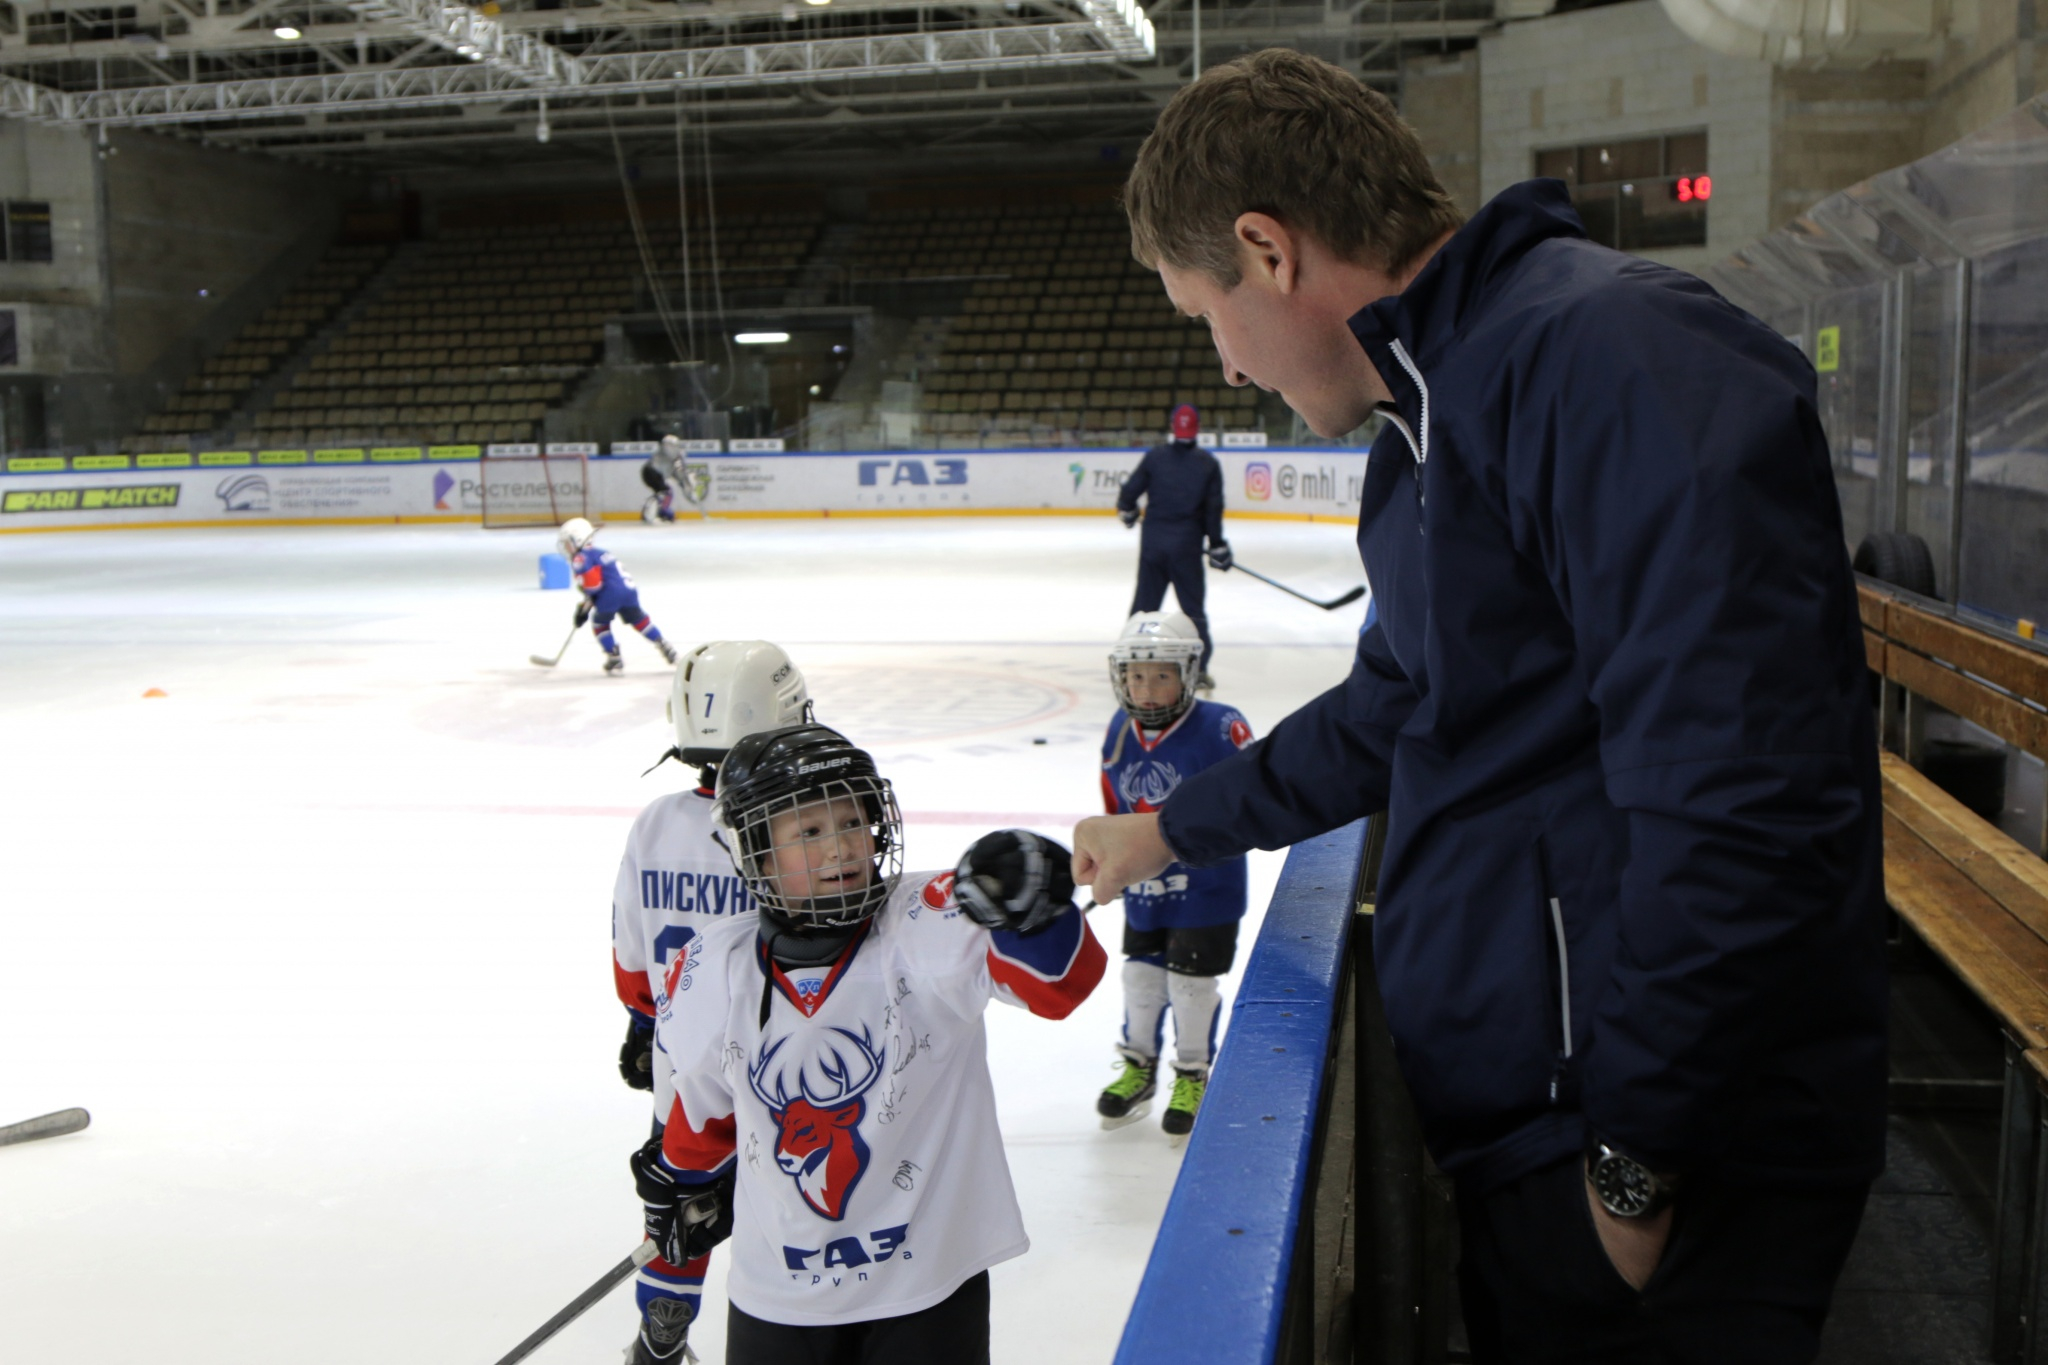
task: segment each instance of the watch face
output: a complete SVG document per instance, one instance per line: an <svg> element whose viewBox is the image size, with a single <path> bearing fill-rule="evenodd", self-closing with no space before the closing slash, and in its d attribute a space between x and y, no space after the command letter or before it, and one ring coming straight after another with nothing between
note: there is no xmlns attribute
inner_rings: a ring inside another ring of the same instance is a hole
<svg viewBox="0 0 2048 1365"><path fill-rule="evenodd" d="M1609 1152L1596 1162L1593 1171L1593 1183L1603 1206L1617 1217L1629 1218L1642 1216L1653 1204L1657 1191L1656 1178L1650 1170L1632 1159Z"/></svg>

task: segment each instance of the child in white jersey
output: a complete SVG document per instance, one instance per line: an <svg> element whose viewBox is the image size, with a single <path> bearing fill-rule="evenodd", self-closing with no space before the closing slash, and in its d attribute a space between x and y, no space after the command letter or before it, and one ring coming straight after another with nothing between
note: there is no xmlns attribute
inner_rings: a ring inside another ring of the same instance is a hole
<svg viewBox="0 0 2048 1365"><path fill-rule="evenodd" d="M752 902L719 841L711 815L717 766L732 745L746 735L808 720L811 706L803 674L781 648L767 641L712 641L685 654L674 675L668 711L677 742L666 754L699 771L694 788L660 797L633 822L615 882L611 911L614 986L630 1022L618 1065L628 1084L653 1093L653 1131L657 1137L673 1105L667 1061L655 1055L655 1000L674 956L709 925L754 914ZM634 1287L641 1320L626 1365L680 1365L686 1359L688 1331L699 1310L707 1260L675 1263L657 1258L639 1270Z"/></svg>
<svg viewBox="0 0 2048 1365"><path fill-rule="evenodd" d="M682 948L654 1000L661 1051L673 1068L674 1101L661 1138L634 1155L650 1236L679 1264L731 1231L729 1365L778 1365L790 1361L971 1365L988 1360L988 1268L1028 1248L996 1120L982 1011L996 997L1054 1019L1070 1013L1101 979L1106 956L1073 906L1066 850L1027 831L1001 831L976 842L955 871L902 876L900 813L869 755L826 727L805 724L744 738L720 764L713 817L758 909L758 921L716 923Z"/></svg>

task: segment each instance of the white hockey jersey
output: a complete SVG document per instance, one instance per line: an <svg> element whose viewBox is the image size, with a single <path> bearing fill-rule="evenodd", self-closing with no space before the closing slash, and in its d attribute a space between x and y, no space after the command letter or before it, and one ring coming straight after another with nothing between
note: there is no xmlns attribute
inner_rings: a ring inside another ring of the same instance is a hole
<svg viewBox="0 0 2048 1365"><path fill-rule="evenodd" d="M701 788L664 796L651 803L634 820L617 876L612 903L612 946L616 993L624 1006L652 1020L663 973L679 949L715 923L743 916L751 924L755 906L725 850L713 839L712 792ZM673 1101L668 1068L658 1056L654 1069L654 1115L665 1118Z"/></svg>
<svg viewBox="0 0 2048 1365"><path fill-rule="evenodd" d="M836 962L813 970L775 967L763 1024L765 954L753 922L720 923L690 940L670 966L656 1000L659 1037L675 1070L663 1155L684 1182L701 1184L738 1162L728 1293L733 1303L756 1318L792 1325L827 1325L908 1314L942 1301L970 1276L1028 1249L997 1122L983 1015L992 997L1059 1019L1072 1011L1101 980L1107 957L1079 912L1028 938L982 929L954 908L951 872L907 875L864 933Z"/></svg>

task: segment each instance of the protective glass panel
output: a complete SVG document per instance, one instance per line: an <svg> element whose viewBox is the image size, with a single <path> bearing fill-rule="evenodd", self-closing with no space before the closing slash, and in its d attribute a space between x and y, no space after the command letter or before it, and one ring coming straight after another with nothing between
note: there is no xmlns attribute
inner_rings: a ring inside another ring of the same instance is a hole
<svg viewBox="0 0 2048 1365"><path fill-rule="evenodd" d="M1924 266L1913 273L1907 310L1912 334L1908 349L1905 421L1906 490L1905 529L1926 541L1930 548L1939 596L1952 596L1949 574L1950 515L1956 410L1954 384L1959 274L1953 266Z"/></svg>
<svg viewBox="0 0 2048 1365"><path fill-rule="evenodd" d="M2014 623L2048 621L2048 97L2040 97L1942 151L1843 191L1703 273L1731 300L1802 344L1816 371L1817 393L1851 547L1871 533L1909 533L1927 543L1940 595L1985 616ZM1885 382L1888 356L1898 357L1898 383Z"/></svg>
<svg viewBox="0 0 2048 1365"><path fill-rule="evenodd" d="M1998 617L2036 621L2048 619L2048 234L1987 255L1976 263L1968 398L1969 474L1964 500L1960 600Z"/></svg>
<svg viewBox="0 0 2048 1365"><path fill-rule="evenodd" d="M1853 545L1877 525L1879 389L1884 342L1883 283L1878 283L1834 296L1816 309L1815 360L1821 418L1829 440L1848 538Z"/></svg>

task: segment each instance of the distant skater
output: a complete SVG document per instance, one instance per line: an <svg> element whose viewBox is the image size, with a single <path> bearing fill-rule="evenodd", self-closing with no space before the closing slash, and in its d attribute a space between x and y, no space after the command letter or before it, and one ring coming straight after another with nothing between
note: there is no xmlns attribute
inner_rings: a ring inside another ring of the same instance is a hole
<svg viewBox="0 0 2048 1365"><path fill-rule="evenodd" d="M1138 499L1145 497L1138 580L1129 615L1158 611L1170 583L1181 611L1193 622L1203 645L1194 687L1201 692L1215 687L1208 670L1214 646L1205 612L1204 540L1209 564L1222 571L1232 567L1232 553L1222 534L1223 497L1221 468L1213 453L1195 443L1201 426L1196 407L1182 403L1171 413L1171 441L1150 447L1118 495L1118 513L1126 528L1139 522Z"/></svg>
<svg viewBox="0 0 2048 1365"><path fill-rule="evenodd" d="M679 490L689 502L687 456L683 442L672 434L662 437L657 451L651 455L641 470L642 481L651 491L642 508L642 519L650 523L672 524L675 520L674 503Z"/></svg>
<svg viewBox="0 0 2048 1365"><path fill-rule="evenodd" d="M677 662L677 653L641 606L633 580L610 552L592 544L597 529L587 520L578 516L561 525L557 537L562 552L570 561L573 580L583 596L575 610L574 623L579 628L588 621L605 656L604 672L615 675L624 669L623 659L610 628L614 616L621 617L658 649L669 664Z"/></svg>

